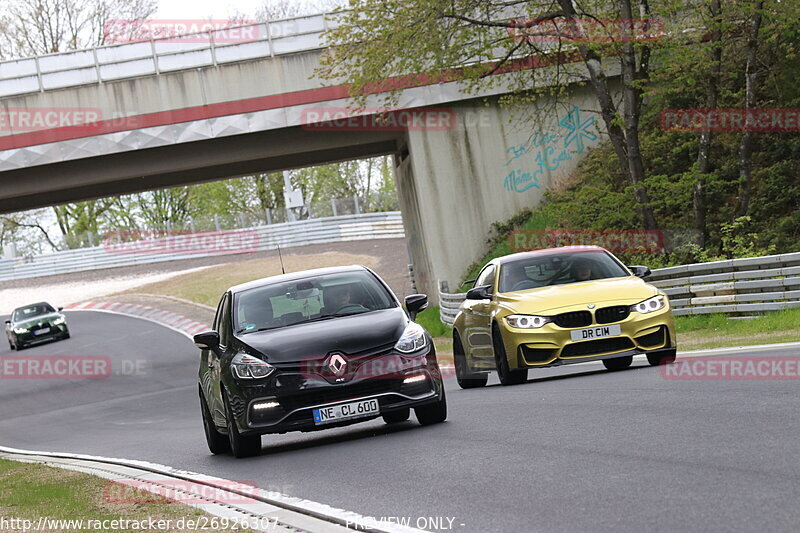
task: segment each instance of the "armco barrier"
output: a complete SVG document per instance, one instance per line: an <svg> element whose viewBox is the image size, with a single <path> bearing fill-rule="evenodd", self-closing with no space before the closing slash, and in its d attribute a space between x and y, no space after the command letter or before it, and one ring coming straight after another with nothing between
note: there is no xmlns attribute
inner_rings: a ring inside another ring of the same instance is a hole
<svg viewBox="0 0 800 533"><path fill-rule="evenodd" d="M402 238L404 234L401 213L396 211L313 219L219 232L220 233L252 232L258 235L258 244L246 251L263 251L314 244L385 238ZM0 260L0 281L46 276L66 273L154 263L203 257L203 253L116 253L103 246L51 253L26 259L20 258Z"/></svg>
<svg viewBox="0 0 800 533"><path fill-rule="evenodd" d="M796 308L800 308L800 252L794 253L683 265L653 270L647 281L663 290L668 295L675 316L716 313L735 314L753 313ZM460 305L465 300L465 293L446 293L439 291L440 315L442 322L451 327Z"/></svg>

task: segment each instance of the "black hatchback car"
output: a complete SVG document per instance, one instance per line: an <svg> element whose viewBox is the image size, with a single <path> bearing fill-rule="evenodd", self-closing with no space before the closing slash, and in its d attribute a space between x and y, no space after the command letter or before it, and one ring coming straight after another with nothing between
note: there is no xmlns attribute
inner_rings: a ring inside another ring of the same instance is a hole
<svg viewBox="0 0 800 533"><path fill-rule="evenodd" d="M13 311L10 320L5 320L5 329L10 348L14 350L21 350L27 346L53 340L68 339L70 335L65 316L61 312L62 308L56 309L46 302L40 302L18 308Z"/></svg>
<svg viewBox="0 0 800 533"><path fill-rule="evenodd" d="M232 287L220 299L212 330L194 336L194 342L202 351L199 375L199 390L206 439L212 454L231 452L238 458L260 454L262 434L317 430L348 425L381 417L389 424L407 420L413 407L418 421L424 425L445 421L447 413L445 392L431 337L413 318L428 305L426 295L410 295L405 300L405 311L386 283L366 267L354 266L311 270L271 277Z"/></svg>

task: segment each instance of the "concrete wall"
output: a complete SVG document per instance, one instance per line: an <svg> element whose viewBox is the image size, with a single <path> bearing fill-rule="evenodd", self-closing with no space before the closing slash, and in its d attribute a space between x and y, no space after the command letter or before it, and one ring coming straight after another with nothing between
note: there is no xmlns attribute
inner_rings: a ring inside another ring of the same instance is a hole
<svg viewBox="0 0 800 533"><path fill-rule="evenodd" d="M556 106L544 101L538 102L539 112L530 105L514 111L501 107L494 101L488 107L481 100L454 104L457 120L455 126L447 131L410 131L407 136L409 155L397 168L398 188L419 289L432 295L437 293L437 281L447 281L452 291L463 278L468 266L486 252L492 223L506 220L524 208L534 208L541 201L544 191L556 181L569 176L588 148L600 142L596 101L588 89L577 89L569 103Z"/></svg>

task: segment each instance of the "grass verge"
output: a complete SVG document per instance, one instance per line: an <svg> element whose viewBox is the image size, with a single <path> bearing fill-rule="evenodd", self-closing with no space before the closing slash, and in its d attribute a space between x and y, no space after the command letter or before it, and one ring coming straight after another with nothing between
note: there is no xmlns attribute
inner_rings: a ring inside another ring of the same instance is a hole
<svg viewBox="0 0 800 533"><path fill-rule="evenodd" d="M143 531L142 527L137 527L137 523L146 527L152 518L155 524L163 520L163 525L170 526L159 530L168 532L197 531L183 526L190 520L208 520L210 524L214 517L193 508L144 491L139 497L125 498L132 503L121 503L108 495L115 491L109 491L110 481L86 474L30 463L23 463L0 459L0 516L8 520L30 520L35 528L42 517L55 521L73 521L72 524L42 523L44 531L101 531L105 528L96 528L88 521L127 520L128 528L118 528L113 531ZM134 503L138 501L146 501L149 503ZM9 525L13 529L23 529ZM77 520L84 522L79 526Z"/></svg>

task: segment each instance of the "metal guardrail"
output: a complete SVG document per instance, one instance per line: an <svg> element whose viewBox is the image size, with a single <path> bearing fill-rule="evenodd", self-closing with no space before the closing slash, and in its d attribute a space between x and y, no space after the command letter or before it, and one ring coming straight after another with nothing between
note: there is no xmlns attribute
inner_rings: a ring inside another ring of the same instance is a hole
<svg viewBox="0 0 800 533"><path fill-rule="evenodd" d="M653 270L646 281L661 289L668 295L675 316L697 315L714 313L737 314L772 311L795 308L800 308L800 253L794 253L684 265ZM440 320L451 328L461 303L465 300L465 293L447 293L439 291Z"/></svg>
<svg viewBox="0 0 800 533"><path fill-rule="evenodd" d="M186 35L204 37L197 42L176 42L177 36L166 36L150 40L111 45L0 62L0 97L11 96L77 86L190 69L319 49L324 47L320 38L324 31L337 26L336 16L330 12L262 23L228 27ZM249 37L229 43L231 29Z"/></svg>
<svg viewBox="0 0 800 533"><path fill-rule="evenodd" d="M222 252L208 253L206 248L199 246L192 252L190 247L178 247L172 252L162 246L163 242L156 239L152 241L149 249L161 249L160 253L148 253L148 240L129 243L133 249L126 250L117 248L112 244L66 251L26 258L0 260L0 281L14 280L92 270L147 264L217 255L227 255L256 252L314 244L385 238L402 238L404 234L401 213L395 211L313 219L241 229L179 235L183 242L191 242L192 236L216 236L221 238L232 237L246 233L250 242L238 250L225 248Z"/></svg>

